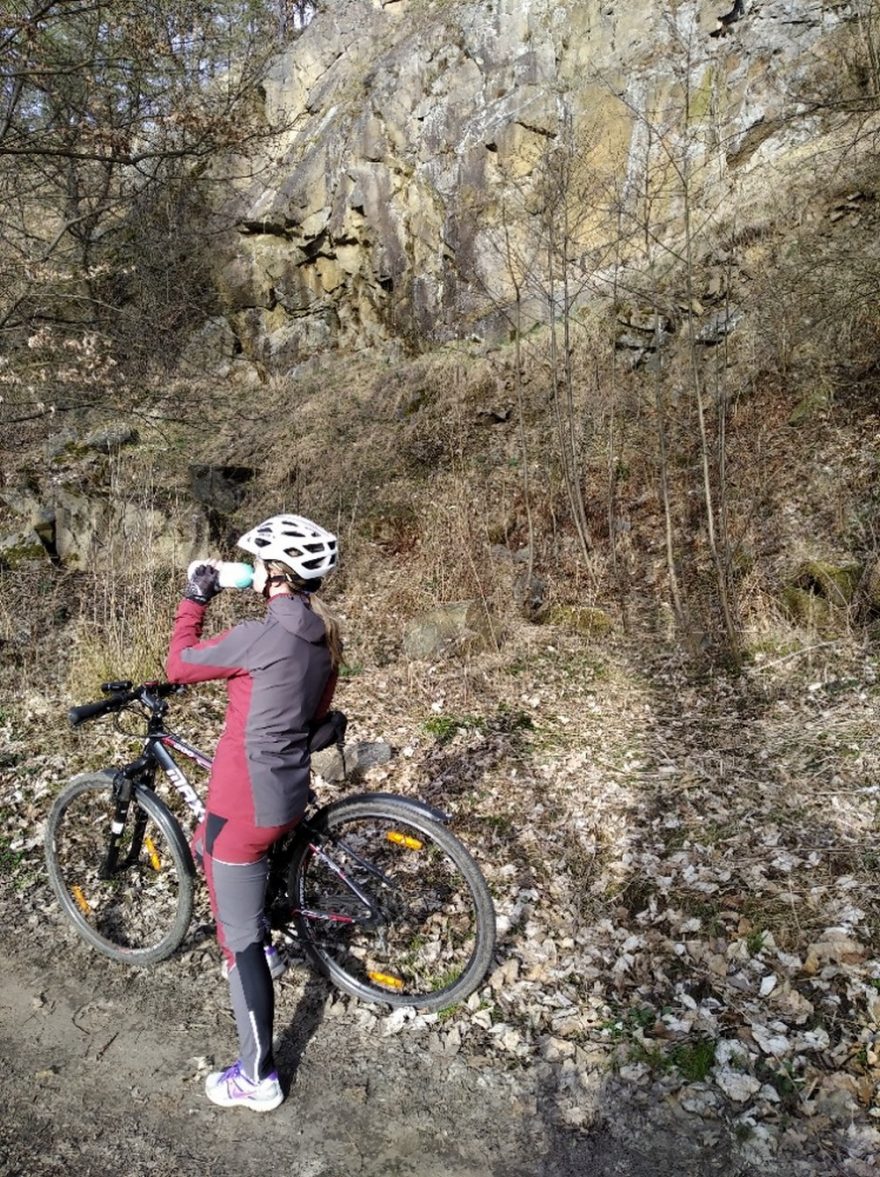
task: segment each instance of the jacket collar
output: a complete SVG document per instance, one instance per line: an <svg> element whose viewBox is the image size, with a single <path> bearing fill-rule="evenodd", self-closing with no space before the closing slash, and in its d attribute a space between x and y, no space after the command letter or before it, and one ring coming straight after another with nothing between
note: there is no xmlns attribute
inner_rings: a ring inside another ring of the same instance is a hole
<svg viewBox="0 0 880 1177"><path fill-rule="evenodd" d="M279 595L270 600L267 613L288 631L312 643L322 642L326 635L323 621L315 614L302 596L297 595L293 596Z"/></svg>

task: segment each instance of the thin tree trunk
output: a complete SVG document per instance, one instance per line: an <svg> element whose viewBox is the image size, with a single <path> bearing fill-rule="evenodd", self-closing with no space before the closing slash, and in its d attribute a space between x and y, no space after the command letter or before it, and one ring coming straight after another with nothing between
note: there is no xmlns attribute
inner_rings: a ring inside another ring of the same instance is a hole
<svg viewBox="0 0 880 1177"><path fill-rule="evenodd" d="M715 570L716 585L722 614L726 649L735 653L739 645L739 635L730 604L725 565L717 542L715 509L712 483L710 449L703 397L702 379L699 367L694 326L694 307L695 303L693 250L691 212L690 162L686 153L679 173L682 187L685 242L685 277L686 281L688 348L700 442L702 484L708 545ZM684 125L688 125L690 113L688 92L685 102Z"/></svg>
<svg viewBox="0 0 880 1177"><path fill-rule="evenodd" d="M655 306L655 338L657 346L657 362L654 385L660 467L659 471L661 498L664 517L666 560L674 615L679 629L683 629L685 620L677 573L674 543L674 531L671 508L668 475L668 446L666 428L665 402L663 392L660 344L660 316Z"/></svg>
<svg viewBox="0 0 880 1177"><path fill-rule="evenodd" d="M584 559L589 558L590 544L581 513L577 510L576 470L572 468L573 457L566 428L562 402L563 392L560 387L559 370L558 337L556 319L555 239L552 221L548 221L548 297L550 316L550 346L551 378L555 416L563 475L568 499Z"/></svg>
<svg viewBox="0 0 880 1177"><path fill-rule="evenodd" d="M512 262L512 251L508 227L505 220L505 245L509 276L514 289L514 352L515 360L514 387L518 417L518 431L521 454L522 470L522 489L527 522L528 554L525 583L527 596L534 577L535 547L535 537L531 498L529 467L529 458L525 422L525 410L522 386L522 296L520 283L516 276Z"/></svg>

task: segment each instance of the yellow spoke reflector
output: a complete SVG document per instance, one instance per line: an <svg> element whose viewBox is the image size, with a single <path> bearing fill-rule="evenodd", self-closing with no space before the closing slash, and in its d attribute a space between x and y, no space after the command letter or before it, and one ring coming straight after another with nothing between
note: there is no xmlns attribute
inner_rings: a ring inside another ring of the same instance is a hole
<svg viewBox="0 0 880 1177"><path fill-rule="evenodd" d="M74 884L71 888L71 893L77 905L85 915L90 915L92 910L80 886Z"/></svg>
<svg viewBox="0 0 880 1177"><path fill-rule="evenodd" d="M146 849L152 866L157 872L161 870L162 866L160 857L152 840L149 836L145 836L144 843Z"/></svg>
<svg viewBox="0 0 880 1177"><path fill-rule="evenodd" d="M390 831L386 833L386 839L394 844L399 845L411 850L421 850L423 847L423 842L415 838L403 834L397 831Z"/></svg>
<svg viewBox="0 0 880 1177"><path fill-rule="evenodd" d="M403 991L404 987L404 982L399 978L380 972L368 971L367 976L374 983L396 991Z"/></svg>

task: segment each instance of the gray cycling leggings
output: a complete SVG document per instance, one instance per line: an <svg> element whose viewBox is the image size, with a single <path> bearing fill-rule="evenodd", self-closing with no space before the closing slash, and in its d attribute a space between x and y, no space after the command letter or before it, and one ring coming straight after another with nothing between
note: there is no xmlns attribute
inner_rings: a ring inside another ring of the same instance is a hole
<svg viewBox="0 0 880 1177"><path fill-rule="evenodd" d="M193 839L193 848L204 867L217 927L217 937L227 960L231 1001L239 1042L239 1061L246 1076L256 1082L273 1073L274 987L263 949L268 937L264 913L264 904L268 870L267 848L297 822L281 827L258 827L208 814Z"/></svg>

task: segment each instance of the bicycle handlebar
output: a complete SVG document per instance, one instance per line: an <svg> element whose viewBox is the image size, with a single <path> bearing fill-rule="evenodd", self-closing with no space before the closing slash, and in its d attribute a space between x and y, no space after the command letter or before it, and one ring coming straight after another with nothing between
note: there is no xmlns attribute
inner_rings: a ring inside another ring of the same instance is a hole
<svg viewBox="0 0 880 1177"><path fill-rule="evenodd" d="M150 695L162 698L182 690L181 684L163 682L150 682L122 692L115 692L105 699L73 707L68 712L68 720L72 728L84 722L102 715L120 710L131 702L140 701L152 709L156 710L149 700Z"/></svg>
<svg viewBox="0 0 880 1177"><path fill-rule="evenodd" d="M115 696L108 699L73 707L68 712L68 720L71 726L75 727L88 720L122 707L125 702L131 701L132 693L127 691L126 696Z"/></svg>

